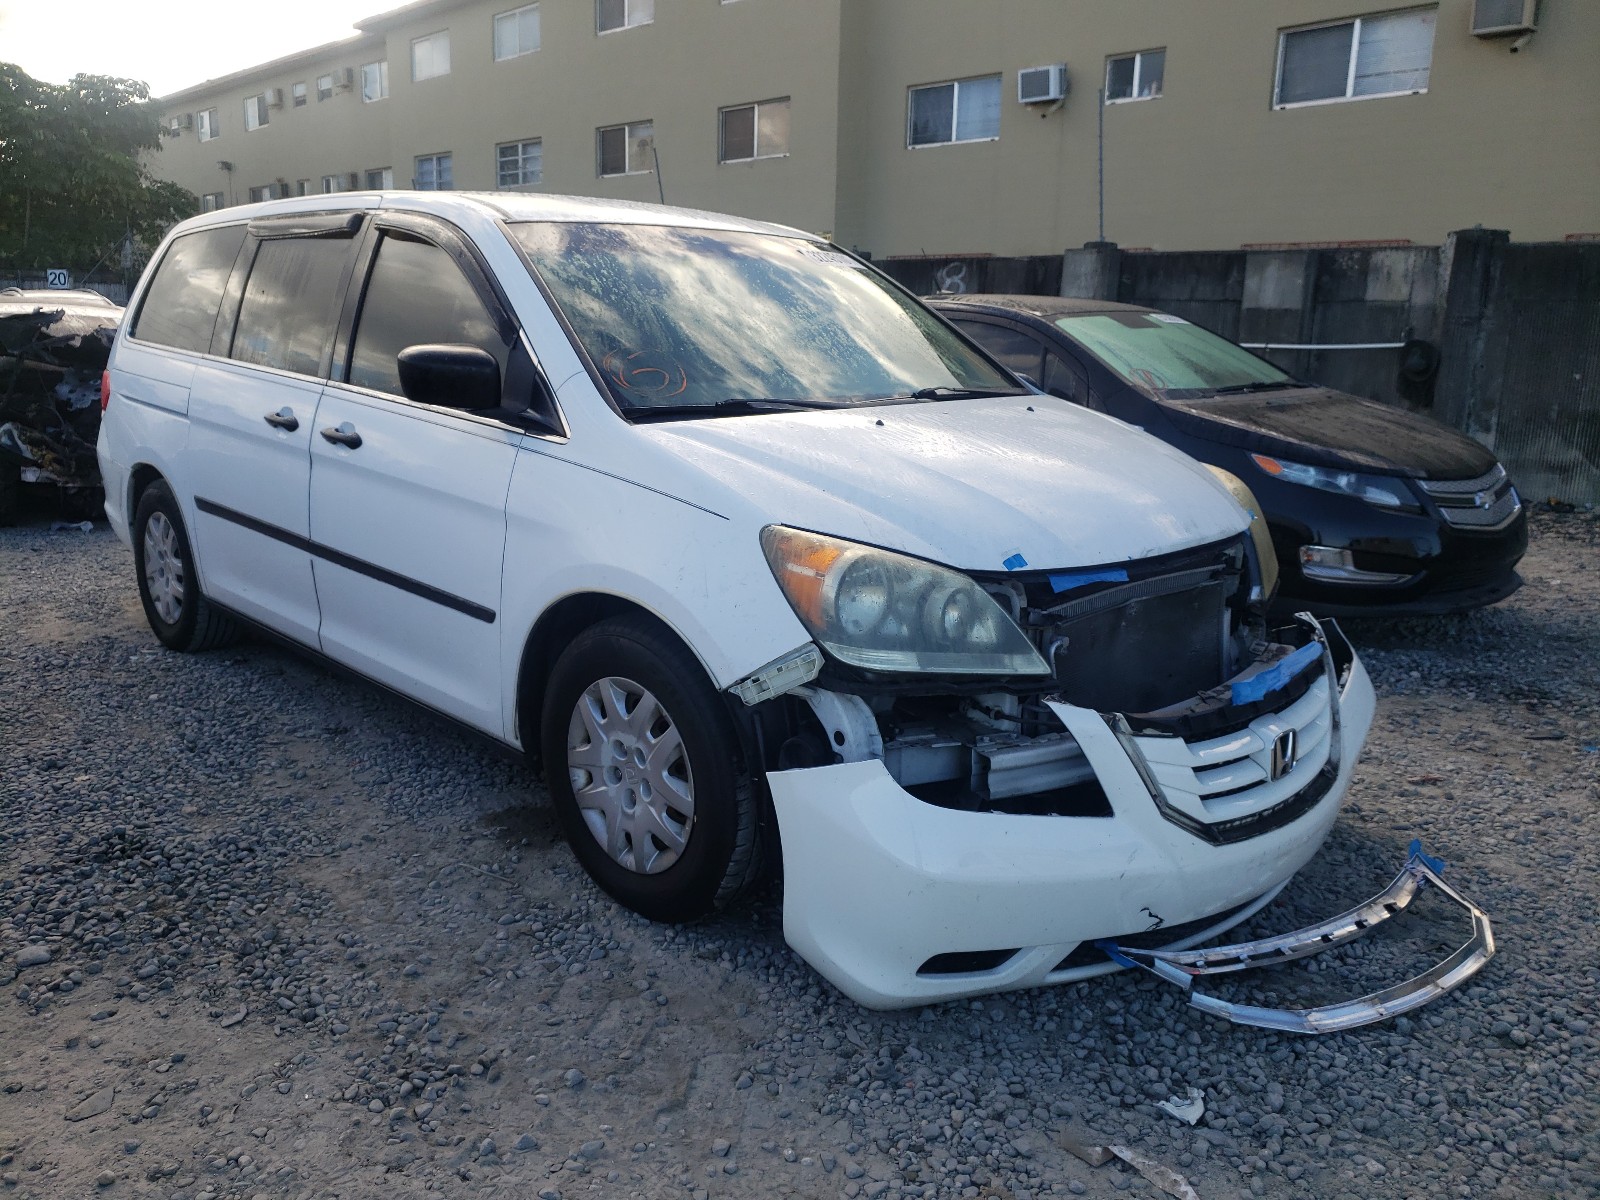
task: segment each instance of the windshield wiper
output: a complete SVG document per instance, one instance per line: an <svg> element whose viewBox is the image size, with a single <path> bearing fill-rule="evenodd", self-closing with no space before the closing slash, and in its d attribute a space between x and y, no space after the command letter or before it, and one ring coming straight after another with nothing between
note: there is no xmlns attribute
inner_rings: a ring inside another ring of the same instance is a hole
<svg viewBox="0 0 1600 1200"><path fill-rule="evenodd" d="M1026 390L1008 389L982 389L939 386L918 389L910 393L907 398L919 400L949 400L1020 395L1032 394Z"/></svg>
<svg viewBox="0 0 1600 1200"><path fill-rule="evenodd" d="M1249 393L1255 392L1296 388L1302 386L1298 382L1291 380L1285 381L1257 381L1214 389L1214 395Z"/></svg>
<svg viewBox="0 0 1600 1200"><path fill-rule="evenodd" d="M730 398L706 404L687 404L660 406L635 406L624 410L629 419L635 421L710 417L838 408L845 406L833 401L801 399L757 398Z"/></svg>

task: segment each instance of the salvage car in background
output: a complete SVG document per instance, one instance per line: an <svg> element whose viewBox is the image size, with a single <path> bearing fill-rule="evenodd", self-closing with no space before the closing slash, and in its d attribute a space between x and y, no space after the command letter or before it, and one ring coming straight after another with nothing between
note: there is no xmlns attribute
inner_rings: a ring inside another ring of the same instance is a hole
<svg viewBox="0 0 1600 1200"><path fill-rule="evenodd" d="M123 309L93 291L24 290L11 288L0 290L0 526L16 521L25 484L53 485L76 515L99 515L100 481L95 451L99 425L102 376Z"/></svg>
<svg viewBox="0 0 1600 1200"><path fill-rule="evenodd" d="M245 618L541 760L554 807L579 862L619 902L655 920L685 921L727 904L761 877L764 857L782 853L785 936L803 958L861 1003L890 1007L1081 978L1115 967L1094 941L1136 935L1117 963L1195 943L1256 913L1318 852L1344 797L1375 709L1372 685L1343 635L1309 618L1273 624L1252 518L1206 467L1117 421L1036 396L870 266L808 234L733 217L619 202L511 194L390 193L318 197L228 209L182 223L151 262L114 348L99 448L111 525L132 547L141 602L159 640L185 652L225 643ZM1480 938L1451 978L1362 1011L1365 1020L1406 1008L1473 973L1493 949ZM1299 1029L1350 1016L1222 1014ZM1306 946L1342 941L1319 928Z"/></svg>
<svg viewBox="0 0 1600 1200"><path fill-rule="evenodd" d="M1101 301L1018 295L940 295L929 303L1011 369L1034 380L1047 392L1134 424L1198 459L1233 473L1247 484L1264 509L1282 571L1280 596L1285 607L1308 607L1322 615L1458 612L1503 600L1522 583L1515 569L1527 546L1527 515L1505 470L1484 446L1431 418L1293 379L1274 364L1182 318L1147 308Z"/></svg>

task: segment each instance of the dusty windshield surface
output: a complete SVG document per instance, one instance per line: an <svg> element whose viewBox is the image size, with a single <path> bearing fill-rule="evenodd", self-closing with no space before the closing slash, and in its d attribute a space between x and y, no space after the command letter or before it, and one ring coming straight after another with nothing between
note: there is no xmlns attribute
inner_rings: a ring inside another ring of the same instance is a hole
<svg viewBox="0 0 1600 1200"><path fill-rule="evenodd" d="M899 397L941 400L970 394L1015 393L1017 385L963 344L942 322L845 254L802 239L728 231L616 224L529 222L510 227L603 376L616 404L636 419L790 407L831 407Z"/></svg>
<svg viewBox="0 0 1600 1200"><path fill-rule="evenodd" d="M1225 339L1180 318L1163 313L1115 312L1060 317L1055 324L1127 381L1187 399L1223 391L1269 390L1293 385L1291 377L1268 362Z"/></svg>

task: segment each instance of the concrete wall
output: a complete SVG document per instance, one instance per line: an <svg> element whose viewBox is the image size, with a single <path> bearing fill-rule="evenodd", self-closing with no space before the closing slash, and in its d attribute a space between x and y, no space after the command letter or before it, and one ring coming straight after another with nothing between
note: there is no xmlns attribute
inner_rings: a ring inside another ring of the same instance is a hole
<svg viewBox="0 0 1600 1200"><path fill-rule="evenodd" d="M1518 53L1468 35L1470 0L1440 0L1428 92L1276 110L1272 106L1279 28L1396 8L1379 0L1253 0L1065 2L1061 0L865 0L847 6L841 92L840 237L877 255L1041 254L1096 238L1096 94L1108 55L1165 46L1164 96L1105 108L1105 237L1126 246L1181 250L1273 243L1398 239L1437 246L1449 230L1479 224L1508 229L1518 240L1549 240L1600 229L1600 2L1545 0L1542 30ZM1001 71L1004 100L999 141L907 149L906 89L912 85ZM1073 91L1059 112L1016 104L1015 71L1055 61L1069 64Z"/></svg>

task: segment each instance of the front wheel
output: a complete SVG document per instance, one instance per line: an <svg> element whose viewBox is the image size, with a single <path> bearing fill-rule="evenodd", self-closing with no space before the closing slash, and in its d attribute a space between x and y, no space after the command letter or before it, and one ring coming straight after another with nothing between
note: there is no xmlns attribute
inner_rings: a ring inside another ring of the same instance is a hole
<svg viewBox="0 0 1600 1200"><path fill-rule="evenodd" d="M170 649L186 652L207 650L228 644L239 637L238 623L211 604L202 592L195 570L192 551L177 501L165 481L156 481L143 491L136 509L132 535L140 599L149 623L159 640Z"/></svg>
<svg viewBox="0 0 1600 1200"><path fill-rule="evenodd" d="M676 922L695 919L731 902L757 877L757 804L749 781L739 763L735 733L699 663L665 631L646 619L629 617L606 620L579 634L556 663L545 695L541 739L549 791L567 838L581 864L603 889L625 906L652 920Z"/></svg>

